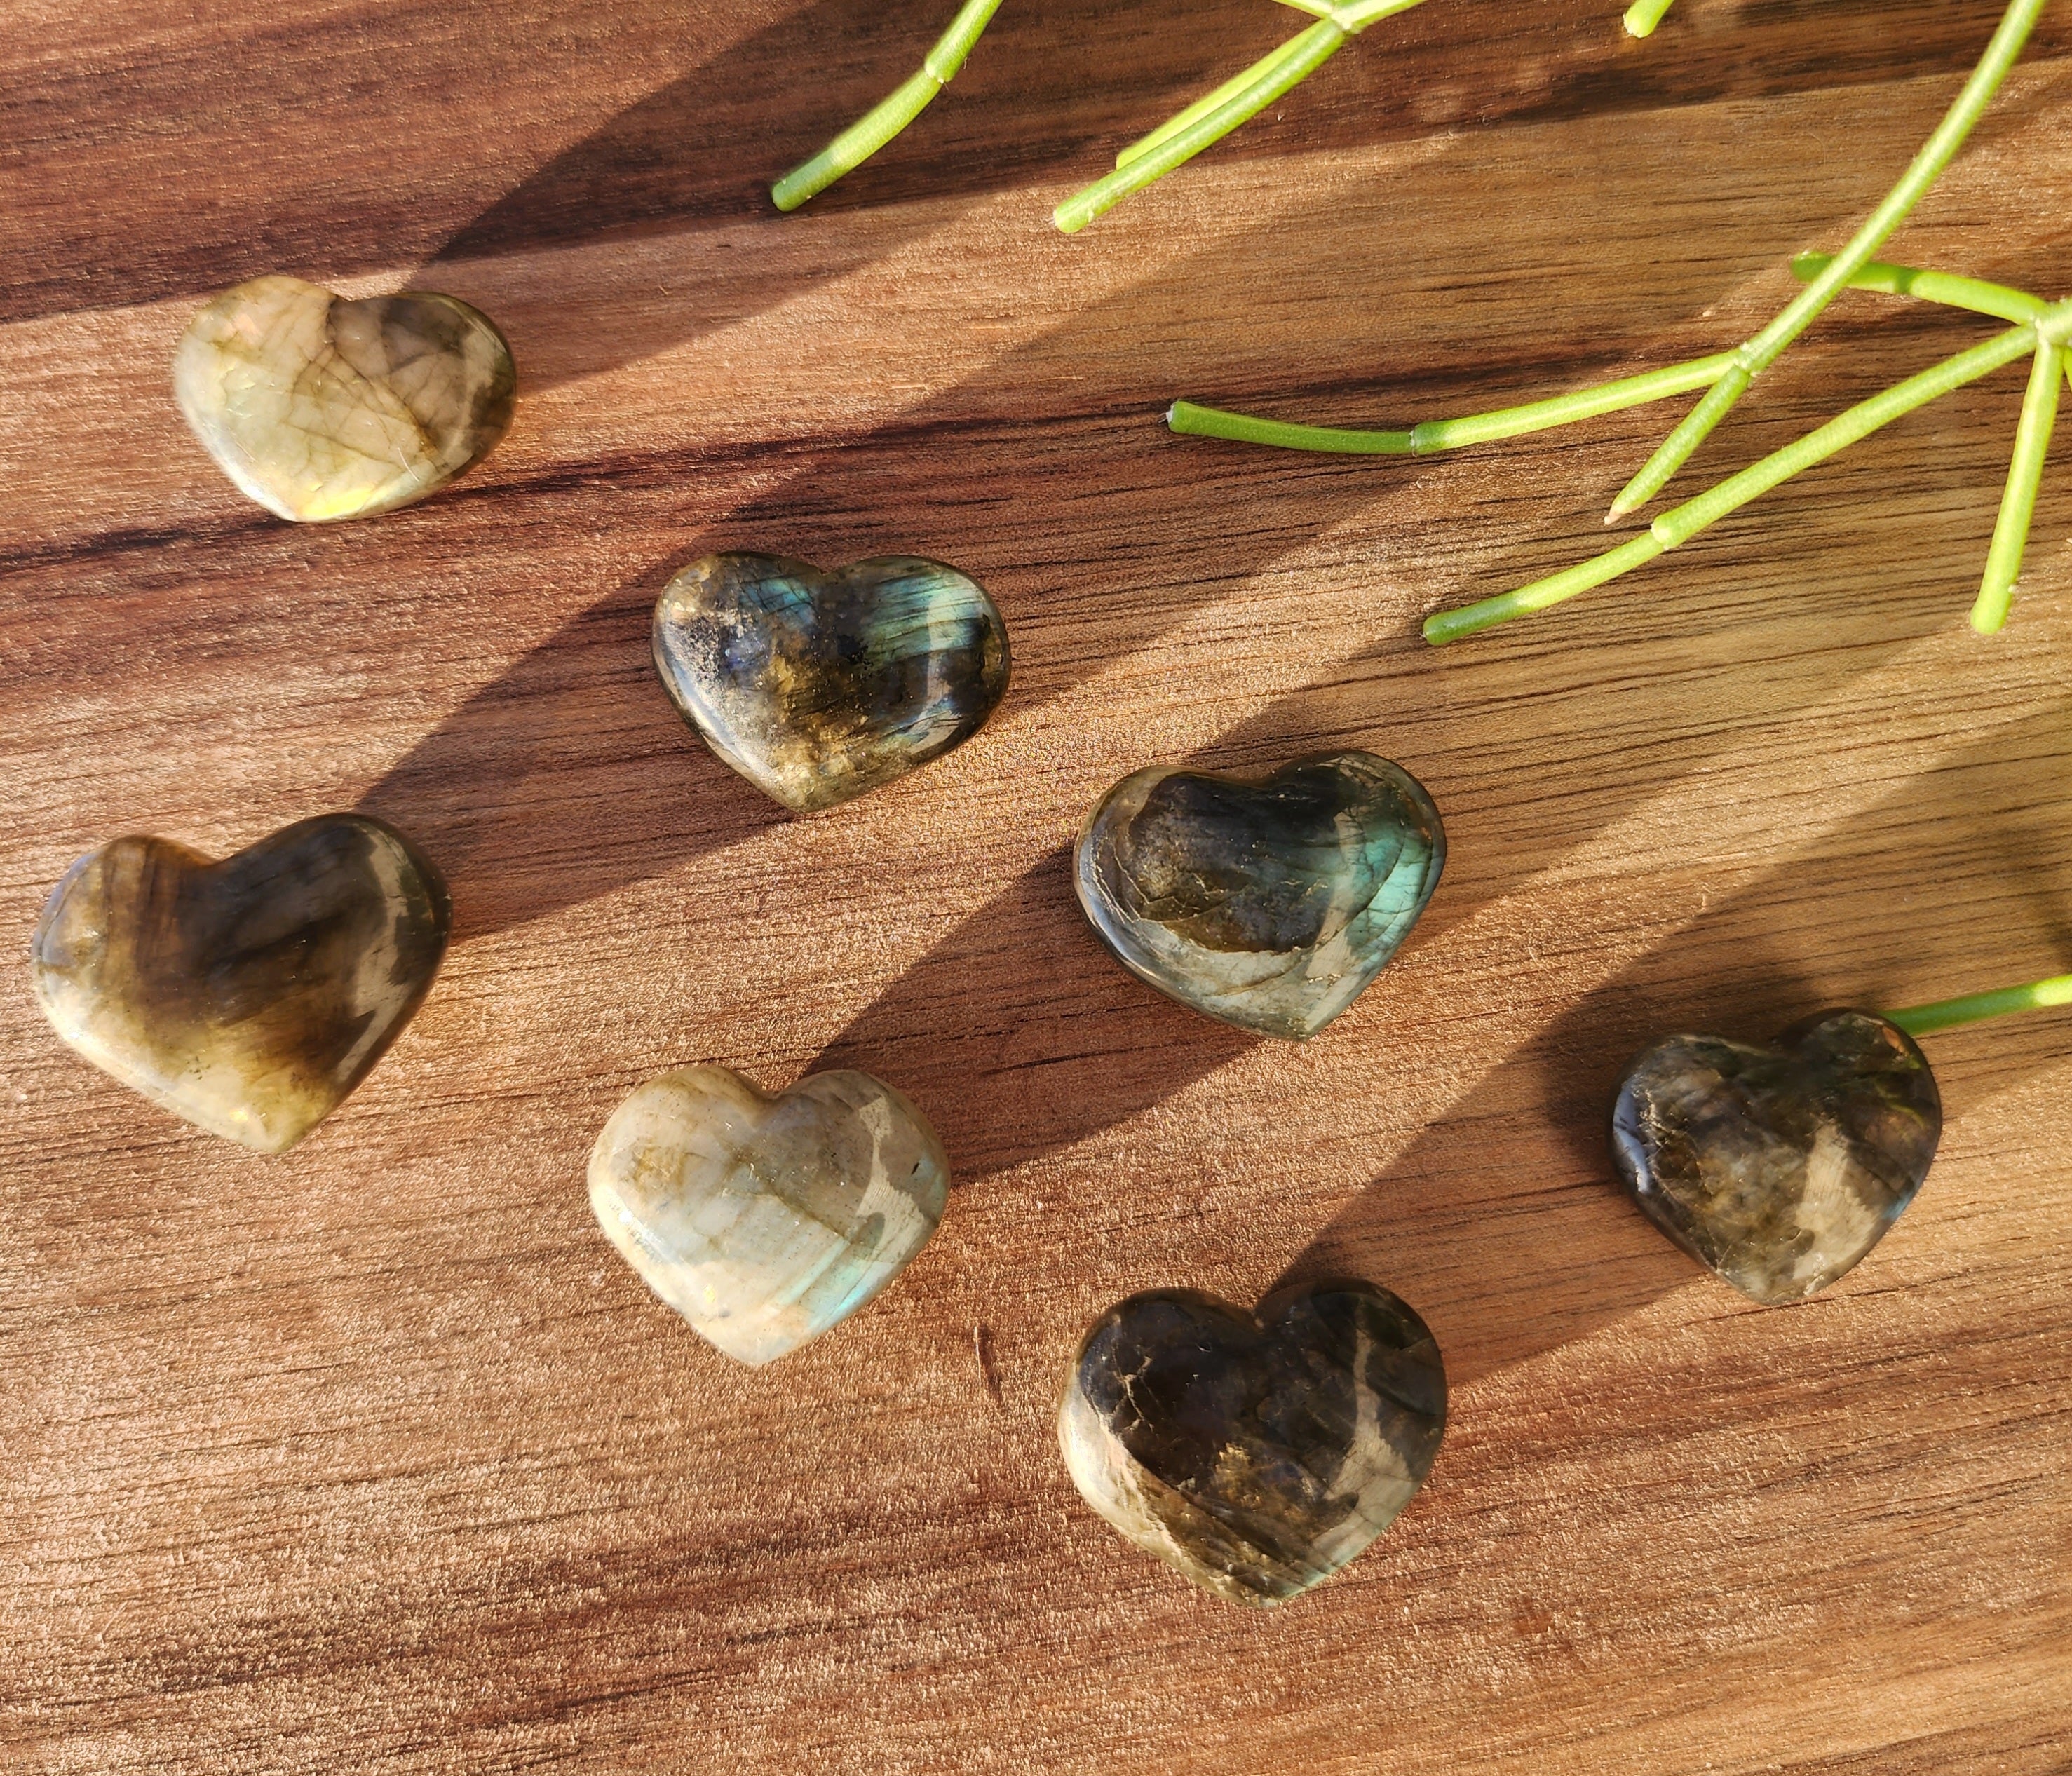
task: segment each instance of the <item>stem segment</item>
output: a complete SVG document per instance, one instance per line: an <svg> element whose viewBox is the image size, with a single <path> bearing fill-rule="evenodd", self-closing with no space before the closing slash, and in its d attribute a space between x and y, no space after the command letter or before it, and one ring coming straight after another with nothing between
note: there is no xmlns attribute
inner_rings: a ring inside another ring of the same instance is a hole
<svg viewBox="0 0 2072 1776"><path fill-rule="evenodd" d="M2065 368L2064 350L2048 338L2039 340L2018 427L2008 479L1977 599L1968 619L1974 631L1984 636L1997 633L2007 621L2021 567L2050 439L2057 418Z"/></svg>
<svg viewBox="0 0 2072 1776"><path fill-rule="evenodd" d="M1846 246L1775 319L1737 350L1736 367L1673 432L1614 502L1607 521L1613 522L1652 500L1733 407L1751 382L1796 339L1895 231L1952 160L2017 59L2047 0L2012 0L1983 56L1951 109L1897 183Z"/></svg>
<svg viewBox="0 0 2072 1776"><path fill-rule="evenodd" d="M1168 425L1175 434L1214 437L1301 450L1360 454L1422 454L1530 434L1680 394L1711 384L1732 361L1731 354L1720 354L1530 404L1472 416L1422 422L1409 431L1342 430L1261 419L1180 401L1167 414Z"/></svg>
<svg viewBox="0 0 2072 1776"><path fill-rule="evenodd" d="M1914 1036L2020 1012L2072 1005L2072 975L2063 975L2013 987L1917 1006L1886 1013L1886 1020Z"/></svg>
<svg viewBox="0 0 2072 1776"><path fill-rule="evenodd" d="M1054 210L1053 223L1063 232L1075 234L1102 213L1211 146L1281 97L1327 61L1346 41L1375 21L1412 9L1424 0L1346 0L1334 5L1301 3L1299 10L1321 13L1317 23L1122 152L1115 171L1061 204Z"/></svg>
<svg viewBox="0 0 2072 1776"><path fill-rule="evenodd" d="M1745 504L1902 416L2015 360L2038 343L2036 325L2018 326L1949 359L1848 409L1828 423L1655 520L1646 536L1563 573L1516 591L1431 616L1423 627L1427 642L1440 646L1528 612L1537 611L1608 581L1682 544Z"/></svg>
<svg viewBox="0 0 2072 1776"><path fill-rule="evenodd" d="M951 25L927 55L920 70L816 154L783 176L771 188L772 199L779 211L793 212L887 145L916 118L958 71L1001 4L1002 0L966 0Z"/></svg>
<svg viewBox="0 0 2072 1776"><path fill-rule="evenodd" d="M1624 16L1624 29L1634 38L1644 38L1651 35L1674 3L1674 0L1634 0Z"/></svg>

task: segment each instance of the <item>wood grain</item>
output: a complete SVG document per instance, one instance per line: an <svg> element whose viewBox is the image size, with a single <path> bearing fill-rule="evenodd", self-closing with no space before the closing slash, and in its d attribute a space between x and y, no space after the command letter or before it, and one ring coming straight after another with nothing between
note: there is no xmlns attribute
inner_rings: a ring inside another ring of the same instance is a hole
<svg viewBox="0 0 2072 1776"><path fill-rule="evenodd" d="M769 212L763 186L915 64L944 7L842 0L296 0L278 6L16 0L0 43L1 931L13 955L72 857L132 829L225 850L310 812L363 805L406 827L452 877L458 942L426 1010L355 1099L290 1157L264 1162L173 1124L61 1050L15 981L0 1001L1 1742L9 1768L54 1772L1832 1772L1982 1776L2072 1769L2072 1022L2043 1017L1931 1038L1951 1124L1922 1200L1842 1288L1797 1310L1749 1309L1663 1243L1612 1187L1601 1134L1610 1082L1643 1039L1679 1026L1758 1035L1823 1004L1901 1004L2072 967L2072 481L2054 467L2013 625L1990 643L1965 629L2020 400L2016 371L1901 423L1612 593L1441 655L1416 639L1420 616L1600 547L1599 514L1667 422L1659 413L1414 464L1295 457L1166 437L1157 416L1174 395L1343 422L1466 411L1733 343L1785 299L1791 251L1840 243L1933 124L2000 10L1996 0L1686 0L1646 45L1620 38L1614 0L1441 0L1369 35L1244 134L1070 241L1045 219L1120 145L1289 29L1266 0L1013 0L953 88L891 151L796 218ZM1186 1284L1240 1297L1330 1269L1396 1288L1434 1326L1454 1377L1454 1419L1431 1486L1381 1544L1313 1597L1258 1617L1198 1594L1117 1542L1071 1492L1050 1429L1066 1361L1089 1318L1133 1289ZM1402 760L1446 812L1449 873L1411 948L1329 1035L1299 1052L1207 1026L1124 976L1073 908L1061 857L1083 809L1124 771L1161 758L1247 766L1348 743ZM760 1374L734 1369L648 1296L589 1220L581 1161L608 1108L641 1077L692 1059L731 1063L767 1085L852 1063L895 1081L936 1120L960 1180L943 1231L894 1289L844 1330ZM672 569L713 547L939 554L984 578L1013 627L1017 681L985 735L907 782L824 816L783 819L684 733L646 664L647 611ZM505 326L521 367L518 424L483 467L434 501L363 525L297 530L244 504L184 434L166 392L171 346L203 293L263 270L462 296ZM1971 147L1893 253L2056 292L2072 224L2072 24L2058 8ZM1723 471L1972 337L1982 323L1856 296L1747 401L1693 472Z"/></svg>

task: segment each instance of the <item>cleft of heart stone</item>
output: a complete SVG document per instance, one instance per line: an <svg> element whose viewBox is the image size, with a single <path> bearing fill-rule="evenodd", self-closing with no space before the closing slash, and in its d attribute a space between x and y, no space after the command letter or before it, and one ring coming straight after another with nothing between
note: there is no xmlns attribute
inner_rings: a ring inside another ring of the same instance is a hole
<svg viewBox="0 0 2072 1776"><path fill-rule="evenodd" d="M898 1276L932 1235L946 1207L950 1170L941 1143L921 1112L897 1090L858 1071L833 1071L812 1075L771 1096L724 1067L694 1065L641 1084L615 1108L594 1144L587 1168L590 1206L605 1235L651 1289L720 1351L751 1367L767 1363L825 1331L870 1301Z"/></svg>
<svg viewBox="0 0 2072 1776"><path fill-rule="evenodd" d="M1448 1391L1437 1344L1419 1315L1388 1291L1363 1282L1340 1281L1276 1292L1252 1313L1194 1290L1168 1289L1133 1296L1107 1310L1086 1334L1067 1379L1059 1414L1059 1440L1070 1473L1087 1503L1124 1536L1215 1595L1250 1605L1270 1606L1304 1591L1349 1563L1396 1518L1429 1476L1443 1436Z"/></svg>
<svg viewBox="0 0 2072 1776"><path fill-rule="evenodd" d="M278 1153L296 1144L353 1090L401 1033L430 989L447 943L451 911L445 884L433 862L401 832L367 816L338 812L298 822L220 861L156 837L123 837L77 861L53 890L31 940L31 970L40 1008L66 1044L123 1083L198 1127L261 1153Z"/></svg>
<svg viewBox="0 0 2072 1776"><path fill-rule="evenodd" d="M1906 1032L1873 1013L1839 1009L1802 1022L1765 1046L1704 1035L1673 1035L1643 1050L1624 1073L1613 1108L1612 1151L1618 1175L1640 1207L1669 1238L1751 1299L1766 1305L1796 1301L1835 1282L1860 1261L1895 1223L1926 1180L1942 1128L1939 1094L1927 1060Z"/></svg>
<svg viewBox="0 0 2072 1776"><path fill-rule="evenodd" d="M483 457L504 434L513 414L516 373L504 338L485 314L448 295L414 291L351 301L291 277L264 276L217 295L197 314L176 350L174 368L175 395L186 421L222 470L245 495L279 516L298 522L331 522L389 511L430 495Z"/></svg>
<svg viewBox="0 0 2072 1776"><path fill-rule="evenodd" d="M825 572L801 561L750 552L709 555L677 573L659 596L652 642L658 675L681 715L723 762L782 805L800 813L830 807L891 782L949 752L978 732L1005 693L1011 666L1007 627L978 582L950 565L915 556L874 558Z"/></svg>
<svg viewBox="0 0 2072 1776"><path fill-rule="evenodd" d="M1401 767L1369 752L1354 751L1296 759L1256 781L1164 766L1141 770L1112 787L1087 817L1075 850L1075 883L1083 912L1112 953L1137 976L1198 1012L1264 1035L1300 1041L1315 1035L1348 1007L1394 956L1425 908L1443 870L1447 845L1439 812L1420 783Z"/></svg>

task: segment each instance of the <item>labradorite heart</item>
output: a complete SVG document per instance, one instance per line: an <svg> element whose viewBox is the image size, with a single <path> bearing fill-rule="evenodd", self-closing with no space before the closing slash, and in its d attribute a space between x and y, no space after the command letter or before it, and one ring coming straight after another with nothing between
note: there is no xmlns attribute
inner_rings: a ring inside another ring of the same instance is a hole
<svg viewBox="0 0 2072 1776"><path fill-rule="evenodd" d="M830 1328L879 1293L928 1241L946 1207L949 1166L938 1137L919 1110L896 1090L861 1072L839 1070L812 1075L771 1097L724 1067L700 1066L676 1070L639 1087L617 1107L595 1142L587 1170L591 1207L606 1235L654 1293L722 1352L752 1367L768 1363Z"/></svg>
<svg viewBox="0 0 2072 1776"><path fill-rule="evenodd" d="M1007 631L997 610L978 582L941 562L911 557L878 557L827 573L787 557L739 552L706 557L676 574L656 606L652 645L659 673L680 713L722 760L779 803L799 812L828 808L884 784L947 753L978 730L1005 694L1010 668Z"/></svg>
<svg viewBox="0 0 2072 1776"><path fill-rule="evenodd" d="M366 816L335 813L298 822L218 862L158 837L124 837L78 861L54 889L32 939L32 972L41 1008L66 1043L127 1086L202 1128L264 1153L279 1153L297 1142L358 1084L408 1022L428 990L442 956L450 921L446 889L432 862L403 835Z"/></svg>
<svg viewBox="0 0 2072 1776"><path fill-rule="evenodd" d="M1096 931L1131 972L1194 1009L1262 1034L1298 1040L1313 1036L1344 1010L1395 954L1430 898L1445 865L1445 841L1438 812L1422 786L1402 767L1370 753L1356 751L1298 759L1257 782L1162 766L1138 771L1113 787L1088 816L1076 849L1078 898Z"/></svg>
<svg viewBox="0 0 2072 1776"><path fill-rule="evenodd" d="M191 429L230 479L253 500L282 517L308 523L341 520L388 511L430 495L487 453L508 429L516 380L509 350L495 326L476 310L450 297L421 291L349 301L293 278L269 275L217 295L195 317L175 353L174 378L177 403Z"/></svg>
<svg viewBox="0 0 2072 1776"><path fill-rule="evenodd" d="M1446 1412L1446 1382L1438 1347L1419 1315L1389 1292L1362 1282L1334 1282L1275 1293L1252 1314L1194 1290L1158 1291L1129 1297L1106 1312L1083 1339L1061 1403L1058 1433L1068 1468L1087 1503L1124 1536L1207 1589L1238 1602L1268 1606L1310 1587L1352 1560L1389 1525L1421 1486L1437 1454Z"/></svg>
<svg viewBox="0 0 2072 1776"><path fill-rule="evenodd" d="M1766 1048L1708 1036L1669 1037L1642 1052L1624 1075L1613 1112L1613 1153L1620 1175L1639 1205L1668 1236L1752 1299L1766 1305L1801 1299L1836 1281L1866 1255L1911 1201L1927 1174L1942 1130L1939 1095L1927 1061L1907 1034L1874 1013L1842 1009L1803 1022Z"/></svg>

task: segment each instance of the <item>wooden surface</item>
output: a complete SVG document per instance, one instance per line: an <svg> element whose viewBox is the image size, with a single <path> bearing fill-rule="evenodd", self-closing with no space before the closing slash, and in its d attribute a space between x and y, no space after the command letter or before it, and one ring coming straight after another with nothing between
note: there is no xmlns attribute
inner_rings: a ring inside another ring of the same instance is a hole
<svg viewBox="0 0 2072 1776"><path fill-rule="evenodd" d="M1950 1124L1919 1203L1843 1287L1796 1310L1752 1309L1667 1245L1613 1188L1601 1131L1610 1081L1642 1040L1688 1026L1758 1037L1816 1007L1907 1003L2072 967L2072 476L2053 467L2014 624L1990 643L1964 627L2012 435L2019 369L1914 417L1651 570L1516 631L1435 655L1415 638L1423 614L1578 559L1667 412L1416 464L1305 458L1168 438L1157 417L1175 394L1323 420L1399 422L1490 405L1731 344L1785 299L1792 250L1839 245L1936 120L2000 10L1997 0L1685 0L1649 43L1621 39L1615 0L1441 0L1368 35L1246 134L1070 241L1046 219L1124 142L1293 28L1266 0L1012 0L956 87L882 159L796 218L769 212L763 186L916 64L948 1L13 1L0 41L0 682L5 688L0 1025L0 1762L34 1772L1831 1772L1981 1776L2072 1769L2072 1018L2042 1017L1930 1038ZM45 892L72 857L130 829L228 850L304 813L359 804L406 826L451 876L458 939L430 1001L364 1088L298 1153L262 1161L174 1124L63 1051L35 1015L18 957ZM1122 1545L1071 1491L1051 1431L1063 1366L1089 1318L1129 1290L1187 1284L1239 1297L1330 1269L1395 1287L1437 1331L1456 1389L1438 1468L1404 1519L1337 1581L1270 1615L1219 1603ZM1104 957L1072 906L1062 857L1083 809L1128 769L1174 757L1242 767L1350 743L1400 759L1433 790L1453 839L1447 878L1407 953L1327 1036L1304 1050L1248 1041L1165 1003ZM643 1075L716 1059L773 1086L830 1063L880 1072L935 1119L960 1180L943 1231L890 1293L839 1332L761 1374L730 1366L647 1295L590 1220L582 1161L606 1110ZM648 610L673 567L713 548L939 553L983 578L1013 628L1016 681L992 726L953 758L842 811L786 820L680 726L647 664ZM447 495L370 524L298 530L245 504L183 434L166 388L171 344L204 292L272 269L361 292L416 282L491 312L521 365L520 419L495 457ZM2062 9L1894 255L2060 291L2072 208L2072 24ZM1747 401L1694 472L1732 469L1987 324L1857 296Z"/></svg>

